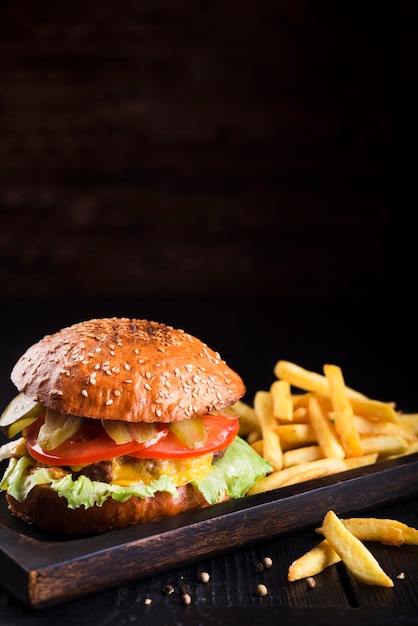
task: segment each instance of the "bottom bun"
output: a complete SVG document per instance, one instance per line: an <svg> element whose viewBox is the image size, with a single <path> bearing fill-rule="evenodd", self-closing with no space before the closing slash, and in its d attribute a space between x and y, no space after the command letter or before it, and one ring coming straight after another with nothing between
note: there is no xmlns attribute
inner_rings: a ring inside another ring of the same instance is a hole
<svg viewBox="0 0 418 626"><path fill-rule="evenodd" d="M112 498L107 499L101 506L95 505L86 509L82 506L74 509L68 508L66 499L61 497L47 486L38 485L33 488L21 503L7 493L8 507L11 513L27 523L32 524L44 529L76 534L94 534L127 527L168 517L184 512L209 506L200 491L190 485L177 488L178 496L174 498L167 492L158 492L154 497L142 498L131 496L126 502L118 502Z"/></svg>

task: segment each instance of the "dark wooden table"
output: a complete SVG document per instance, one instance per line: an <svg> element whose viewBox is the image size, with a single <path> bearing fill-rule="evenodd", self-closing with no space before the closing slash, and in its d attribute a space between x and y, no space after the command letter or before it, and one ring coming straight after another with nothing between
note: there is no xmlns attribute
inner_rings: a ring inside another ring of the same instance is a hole
<svg viewBox="0 0 418 626"><path fill-rule="evenodd" d="M299 529L254 541L179 565L176 559L183 546L172 545L172 567L139 579L96 591L44 609L30 608L9 591L0 586L0 621L3 626L70 624L177 624L182 625L251 623L255 625L298 624L305 620L318 625L360 623L401 625L418 623L418 552L415 546L390 547L374 544L369 547L395 582L393 589L366 586L356 581L341 565L333 566L316 577L316 587L310 588L305 581L290 583L286 579L289 563L319 541L312 524L303 529L295 522ZM385 311L379 316L353 302L282 302L278 300L250 300L214 302L206 299L109 300L54 301L4 301L2 305L5 321L1 333L0 372L2 383L0 390L1 405L5 406L15 392L9 378L11 367L25 348L45 334L70 323L96 316L121 315L150 318L184 328L220 351L222 356L241 373L247 384L247 399L251 402L256 389L267 389L273 379L273 366L279 358L286 358L319 372L324 362L335 362L343 368L347 384L381 400L396 400L399 408L410 412L418 409L414 386L417 372L412 357L404 357L404 341L412 354L417 343L413 331L395 324L396 320ZM418 498L412 484L407 498L400 493L383 505L367 507L367 515L395 518L418 528ZM183 585L189 589L192 603L185 606L179 594ZM259 571L258 565L266 555L272 559L272 566ZM262 597L256 593L259 582L267 586L268 594ZM203 570L210 574L209 582L201 583L198 576ZM116 558L113 565L117 581L119 564ZM174 593L163 593L166 585L172 585ZM377 495L370 492L370 502Z"/></svg>

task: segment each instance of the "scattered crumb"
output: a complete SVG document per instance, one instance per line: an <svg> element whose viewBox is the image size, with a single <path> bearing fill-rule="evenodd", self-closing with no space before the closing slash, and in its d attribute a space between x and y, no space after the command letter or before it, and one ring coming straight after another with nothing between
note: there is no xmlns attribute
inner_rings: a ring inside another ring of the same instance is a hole
<svg viewBox="0 0 418 626"><path fill-rule="evenodd" d="M316 585L316 580L311 576L307 578L306 581L309 588L314 588Z"/></svg>

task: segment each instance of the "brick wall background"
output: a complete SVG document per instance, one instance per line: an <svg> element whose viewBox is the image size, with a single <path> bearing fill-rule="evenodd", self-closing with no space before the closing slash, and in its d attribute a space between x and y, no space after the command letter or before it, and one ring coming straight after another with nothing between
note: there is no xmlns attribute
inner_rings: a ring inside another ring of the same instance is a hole
<svg viewBox="0 0 418 626"><path fill-rule="evenodd" d="M388 185L392 70L390 35L393 17L386 2L322 2L261 0L245 3L222 0L129 0L68 3L0 0L0 287L3 296L87 294L91 295L212 294L216 297L272 294L285 296L366 298L387 288L392 220Z"/></svg>

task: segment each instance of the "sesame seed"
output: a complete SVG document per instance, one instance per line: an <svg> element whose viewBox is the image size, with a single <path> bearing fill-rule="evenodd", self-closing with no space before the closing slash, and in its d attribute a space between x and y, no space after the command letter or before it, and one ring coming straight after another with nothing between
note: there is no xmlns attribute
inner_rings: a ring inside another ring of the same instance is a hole
<svg viewBox="0 0 418 626"><path fill-rule="evenodd" d="M143 387L149 391L151 390L151 386L147 383L145 383L144 385L145 386Z"/></svg>
<svg viewBox="0 0 418 626"><path fill-rule="evenodd" d="M111 375L112 373L113 372L109 369L107 369L105 370L106 374Z"/></svg>
<svg viewBox="0 0 418 626"><path fill-rule="evenodd" d="M113 400L112 399L108 399L105 404L106 404L106 406L113 404Z"/></svg>
<svg viewBox="0 0 418 626"><path fill-rule="evenodd" d="M114 389L114 395L118 397L121 396L121 392L120 391L116 389L115 391Z"/></svg>
<svg viewBox="0 0 418 626"><path fill-rule="evenodd" d="M147 379L151 379L151 374L148 370L146 373L145 371L145 376Z"/></svg>
<svg viewBox="0 0 418 626"><path fill-rule="evenodd" d="M81 395L85 396L83 397L88 397L88 393L86 389L82 389L81 391Z"/></svg>
<svg viewBox="0 0 418 626"><path fill-rule="evenodd" d="M125 370L130 370L130 367L128 363L124 363L126 364L124 366Z"/></svg>
<svg viewBox="0 0 418 626"><path fill-rule="evenodd" d="M126 379L122 382L127 383L131 383L133 382L132 379Z"/></svg>
<svg viewBox="0 0 418 626"><path fill-rule="evenodd" d="M157 417L161 417L162 413L161 409L157 408L155 412L155 413Z"/></svg>

